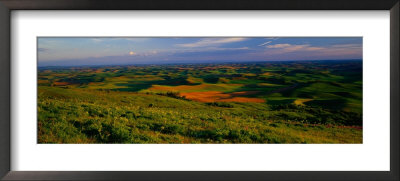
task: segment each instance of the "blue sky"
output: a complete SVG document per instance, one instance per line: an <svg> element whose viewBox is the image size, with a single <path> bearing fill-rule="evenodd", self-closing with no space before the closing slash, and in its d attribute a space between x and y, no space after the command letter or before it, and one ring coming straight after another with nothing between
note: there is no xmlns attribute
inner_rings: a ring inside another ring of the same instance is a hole
<svg viewBox="0 0 400 181"><path fill-rule="evenodd" d="M121 38L87 37L83 38L71 37L58 38L40 37L38 40L38 58L39 66L51 66L100 65L137 64L189 63L231 62L268 61L297 60L329 60L352 59L362 59L362 37L356 37L266 37L221 37L187 38L174 38L170 37L156 38Z"/></svg>

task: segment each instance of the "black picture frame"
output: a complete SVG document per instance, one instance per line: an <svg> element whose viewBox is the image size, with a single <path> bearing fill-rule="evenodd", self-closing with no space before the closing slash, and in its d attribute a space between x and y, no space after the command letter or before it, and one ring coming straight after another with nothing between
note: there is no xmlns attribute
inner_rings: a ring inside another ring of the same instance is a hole
<svg viewBox="0 0 400 181"><path fill-rule="evenodd" d="M399 0L200 0L75 0L0 0L0 121L0 179L5 180L176 180L296 180L399 180L399 96L400 92L399 87L400 78L399 69ZM11 104L10 99L11 95L10 86L10 49L10 13L14 10L390 10L390 132L390 171L308 171L304 172L298 171L279 172L275 171L222 171L176 171L172 172L156 171L111 172L93 171L95 172L79 171L10 171L10 160L11 154L10 149L10 118Z"/></svg>

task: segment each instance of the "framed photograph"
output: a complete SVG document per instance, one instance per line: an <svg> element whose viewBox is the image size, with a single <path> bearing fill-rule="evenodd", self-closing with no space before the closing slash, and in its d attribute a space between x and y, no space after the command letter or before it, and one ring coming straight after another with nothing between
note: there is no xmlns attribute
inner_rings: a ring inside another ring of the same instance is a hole
<svg viewBox="0 0 400 181"><path fill-rule="evenodd" d="M0 93L0 175L3 180L332 180L399 180L399 0L338 1L320 0L246 1L242 0L202 1L161 0L144 1L34 0L0 0L0 82L2 86Z"/></svg>

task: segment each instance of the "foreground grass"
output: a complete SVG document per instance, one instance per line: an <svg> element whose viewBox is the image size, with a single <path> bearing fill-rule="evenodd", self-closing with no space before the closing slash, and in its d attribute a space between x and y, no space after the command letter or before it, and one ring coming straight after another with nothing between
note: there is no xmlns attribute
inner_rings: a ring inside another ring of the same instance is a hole
<svg viewBox="0 0 400 181"><path fill-rule="evenodd" d="M329 113L320 110L312 114L305 106L296 106L294 110L290 107L270 107L264 103L204 103L154 94L94 90L86 89L69 89L39 86L38 93L38 143L362 143L362 127L345 125L339 123L334 125L330 124L329 120L336 121ZM320 120L315 117L324 118L320 115L328 115L326 119Z"/></svg>

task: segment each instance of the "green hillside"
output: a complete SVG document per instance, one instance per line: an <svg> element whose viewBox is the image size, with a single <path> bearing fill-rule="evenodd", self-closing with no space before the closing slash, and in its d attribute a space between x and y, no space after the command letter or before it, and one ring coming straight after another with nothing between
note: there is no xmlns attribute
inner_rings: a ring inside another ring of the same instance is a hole
<svg viewBox="0 0 400 181"><path fill-rule="evenodd" d="M362 61L340 61L338 62L308 62L225 64L127 66L119 66L67 68L48 67L39 69L38 78L38 143L362 143Z"/></svg>

